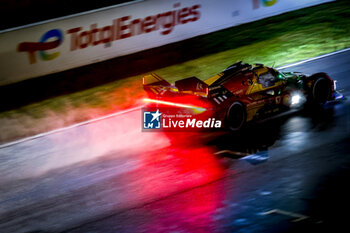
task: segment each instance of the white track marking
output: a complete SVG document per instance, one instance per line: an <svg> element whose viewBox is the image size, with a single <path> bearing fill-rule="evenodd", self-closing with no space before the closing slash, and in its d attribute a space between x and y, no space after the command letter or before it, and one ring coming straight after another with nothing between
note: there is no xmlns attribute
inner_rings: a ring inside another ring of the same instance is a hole
<svg viewBox="0 0 350 233"><path fill-rule="evenodd" d="M274 209L263 213L262 214L262 215L279 214L292 217L295 218L292 222L298 222L306 219L310 217L308 216L297 213L295 213L291 212L278 209Z"/></svg>
<svg viewBox="0 0 350 233"><path fill-rule="evenodd" d="M93 123L99 121L104 120L108 118L114 117L128 113L134 111L141 109L144 106L138 106L133 108L122 111L117 112L107 115L89 120L85 121L75 124L65 127L38 134L36 135L24 138L18 140L3 144L0 145L0 149L6 147L7 147L20 143L31 140L49 135L67 130L78 127L84 125Z"/></svg>
<svg viewBox="0 0 350 233"><path fill-rule="evenodd" d="M97 118L82 122L66 127L60 128L50 131L32 136L0 145L0 149L6 147L14 145L23 142L35 139L41 137L60 132L73 128L98 121L106 119L112 117L120 115L137 110L142 108L144 106L139 106L134 108L125 110L120 112L113 113L108 115ZM345 49L326 54L316 57L308 59L299 62L276 68L279 69L283 69L295 66L326 57L338 54L343 52L350 51L350 48L346 48L348 49Z"/></svg>
<svg viewBox="0 0 350 233"><path fill-rule="evenodd" d="M338 54L344 52L350 51L350 48L348 48L341 50L337 51L322 55L312 58L304 60L294 63L280 67L276 68L279 69L283 69L299 65L316 60L324 58L330 56Z"/></svg>

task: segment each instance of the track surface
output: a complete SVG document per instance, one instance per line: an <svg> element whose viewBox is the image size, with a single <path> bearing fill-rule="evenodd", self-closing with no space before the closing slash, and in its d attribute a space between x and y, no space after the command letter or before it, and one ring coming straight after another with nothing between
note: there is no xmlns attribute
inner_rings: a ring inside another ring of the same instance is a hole
<svg viewBox="0 0 350 233"><path fill-rule="evenodd" d="M320 231L330 228L335 232L338 227L344 231L348 230L346 213L350 207L348 183L350 176L350 108L348 100L333 106L294 114L258 124L239 136L230 134L182 134L142 133L139 128L141 113L136 110L132 112L27 141L0 149L0 232L233 232L279 232L309 230ZM338 87L346 96L350 96L350 51L341 53L287 68L287 70L311 73L325 71L338 81Z"/></svg>

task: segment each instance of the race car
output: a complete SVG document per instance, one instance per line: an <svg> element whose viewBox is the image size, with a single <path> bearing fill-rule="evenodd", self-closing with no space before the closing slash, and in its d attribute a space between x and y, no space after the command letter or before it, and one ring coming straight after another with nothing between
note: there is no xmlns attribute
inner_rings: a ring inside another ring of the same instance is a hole
<svg viewBox="0 0 350 233"><path fill-rule="evenodd" d="M341 94L336 91L336 81L331 79L327 74L322 72L311 75L307 75L299 72L282 72L262 64L247 64L240 61L228 67L221 72L208 79L203 81L195 77L190 77L176 81L174 86L156 74L150 74L143 77L143 86L149 97L146 102L158 105L167 105L185 108L202 109L199 114L204 112L208 113L217 119L222 119L225 128L235 131L240 130L248 122L266 118L284 111L294 108L300 108L306 105L322 105L329 101L344 98Z"/></svg>

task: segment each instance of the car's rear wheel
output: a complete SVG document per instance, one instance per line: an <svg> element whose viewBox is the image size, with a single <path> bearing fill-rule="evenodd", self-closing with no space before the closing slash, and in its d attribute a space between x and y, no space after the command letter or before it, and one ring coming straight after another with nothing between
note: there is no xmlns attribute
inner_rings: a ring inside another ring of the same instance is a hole
<svg viewBox="0 0 350 233"><path fill-rule="evenodd" d="M246 122L246 111L244 106L241 102L235 101L237 102L233 102L228 111L227 118L227 122L228 128L232 131L237 131L241 129L243 129L242 128Z"/></svg>
<svg viewBox="0 0 350 233"><path fill-rule="evenodd" d="M330 82L327 78L323 77L318 77L314 82L311 91L313 92L311 93L312 99L312 103L317 104L323 104L329 99L331 92L331 87Z"/></svg>

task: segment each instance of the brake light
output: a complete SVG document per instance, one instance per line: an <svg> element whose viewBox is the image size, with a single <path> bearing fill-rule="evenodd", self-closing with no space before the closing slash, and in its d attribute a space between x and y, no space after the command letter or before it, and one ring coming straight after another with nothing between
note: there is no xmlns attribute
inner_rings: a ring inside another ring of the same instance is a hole
<svg viewBox="0 0 350 233"><path fill-rule="evenodd" d="M142 101L149 103L153 103L165 105L169 106L178 107L187 108L192 109L198 113L204 112L206 109L207 108L191 105L183 104L179 103L175 103L167 101L151 99L147 98L146 98Z"/></svg>

